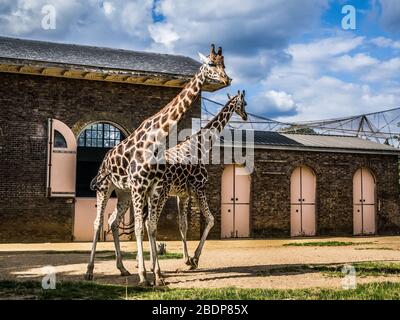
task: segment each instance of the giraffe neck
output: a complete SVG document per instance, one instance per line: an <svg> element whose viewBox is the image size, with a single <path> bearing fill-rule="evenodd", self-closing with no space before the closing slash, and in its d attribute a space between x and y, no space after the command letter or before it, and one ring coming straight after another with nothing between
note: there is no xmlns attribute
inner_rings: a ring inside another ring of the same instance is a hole
<svg viewBox="0 0 400 320"><path fill-rule="evenodd" d="M195 75L185 86L179 94L178 96L177 96L159 112L160 116L160 121L159 126L161 130L161 135L165 137L169 134L170 128L177 124L188 110L192 106L194 101L199 97L202 87L206 79L205 70L202 66L199 71Z"/></svg>
<svg viewBox="0 0 400 320"><path fill-rule="evenodd" d="M201 138L203 142L206 139L210 139L211 135L211 143L207 144L207 149L211 149L213 143L217 139L224 128L230 119L234 111L235 105L235 99L230 99L226 104L214 118L208 122L200 132Z"/></svg>

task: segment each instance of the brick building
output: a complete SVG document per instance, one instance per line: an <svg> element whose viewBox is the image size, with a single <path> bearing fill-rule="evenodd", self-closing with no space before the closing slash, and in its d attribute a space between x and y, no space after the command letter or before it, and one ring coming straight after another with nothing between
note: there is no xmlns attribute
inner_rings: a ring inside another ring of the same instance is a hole
<svg viewBox="0 0 400 320"><path fill-rule="evenodd" d="M275 132L254 131L254 168L250 174L245 168L238 165L210 165L210 185L209 190L210 206L216 215L216 223L210 234L214 238L235 236L252 237L327 236L400 234L398 149L388 146L359 138L343 136L286 134ZM245 146L244 138L240 145ZM215 190L223 191L218 194Z"/></svg>
<svg viewBox="0 0 400 320"><path fill-rule="evenodd" d="M198 70L200 63L183 56L170 55L24 40L0 37L0 211L0 241L53 241L90 240L95 212L95 194L89 190L89 183L96 173L106 151L134 130L143 120L157 112L175 97L186 83ZM176 209L175 201L170 201L161 223L160 238L178 237L175 215ZM181 128L191 128L193 118L200 118L200 104L198 100L182 120ZM190 222L189 236L199 237L199 216ZM213 91L219 89L218 84L206 83L202 90ZM111 199L105 215L111 214L116 199ZM102 239L111 237L104 233ZM105 223L104 232L109 228Z"/></svg>
<svg viewBox="0 0 400 320"><path fill-rule="evenodd" d="M89 181L95 174L106 151L133 131L144 119L158 111L174 97L199 67L199 63L189 58L178 56L4 38L0 39L0 242L39 241L91 241L95 208L95 195L88 188ZM210 165L209 206L217 219L209 238L242 237L264 237L310 235L395 234L400 230L398 173L398 149L356 138L345 137L292 135L268 132L255 132L255 169L250 175L239 165ZM179 235L176 223L176 203L170 199L160 221L159 239L178 239ZM198 210L193 206L188 230L190 238L199 238L202 224ZM182 121L181 129L191 127L192 119L200 117L200 102L197 101ZM213 91L220 89L216 83L207 83L202 90ZM115 206L115 199L111 199L105 215L110 214ZM105 223L102 240L110 239ZM124 222L129 220L129 212Z"/></svg>

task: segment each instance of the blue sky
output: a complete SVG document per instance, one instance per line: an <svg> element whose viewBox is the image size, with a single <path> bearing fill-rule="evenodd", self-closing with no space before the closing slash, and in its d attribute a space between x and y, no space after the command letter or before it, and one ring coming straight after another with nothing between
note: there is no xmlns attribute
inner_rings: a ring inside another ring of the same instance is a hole
<svg viewBox="0 0 400 320"><path fill-rule="evenodd" d="M331 0L247 0L207 0L203 1L155 0L0 0L0 34L4 36L130 49L173 53L187 55L197 59L197 51L207 53L210 42L223 47L228 74L234 79L233 86L206 96L221 102L225 101L227 92L234 93L238 89L246 89L249 110L254 113L282 120L308 120L338 117L387 109L400 106L400 0L335 1ZM44 30L41 25L42 7L51 3L56 9L56 30ZM344 16L341 11L344 5L352 5L356 10L356 30L343 30L341 22Z"/></svg>

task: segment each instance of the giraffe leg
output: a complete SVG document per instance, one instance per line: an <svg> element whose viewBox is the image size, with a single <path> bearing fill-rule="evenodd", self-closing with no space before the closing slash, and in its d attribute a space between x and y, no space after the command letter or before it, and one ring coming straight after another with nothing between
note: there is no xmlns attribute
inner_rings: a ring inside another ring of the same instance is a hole
<svg viewBox="0 0 400 320"><path fill-rule="evenodd" d="M118 200L117 207L114 211L110 217L108 222L110 227L112 231L115 249L116 259L116 265L120 272L121 276L129 276L130 274L123 265L121 252L120 248L119 233L119 225L122 217L128 209L130 205L130 197L129 193L117 192Z"/></svg>
<svg viewBox="0 0 400 320"><path fill-rule="evenodd" d="M177 198L178 216L179 231L180 231L183 247L183 256L184 262L186 265L190 265L190 263L187 245L187 238L186 240L188 226L187 223L187 212L189 201L189 197L187 196L178 196Z"/></svg>
<svg viewBox="0 0 400 320"><path fill-rule="evenodd" d="M94 233L91 253L89 262L87 267L87 271L85 275L85 280L93 280L93 274L95 255L97 242L99 238L101 229L100 227L103 221L104 212L106 205L111 193L110 191L105 192L101 191L97 191L96 198L97 196L97 214L94 223Z"/></svg>
<svg viewBox="0 0 400 320"><path fill-rule="evenodd" d="M144 229L143 228L144 220L143 213L145 205L145 193L134 190L132 192L132 201L134 205L135 228L135 232L137 247L138 273L140 279L139 282L139 286L150 286L150 282L148 280L146 275L146 271L144 262L143 247L143 233Z"/></svg>
<svg viewBox="0 0 400 320"><path fill-rule="evenodd" d="M210 210L207 202L207 198L205 193L203 189L199 189L195 191L195 194L199 204L201 212L205 216L206 220L206 226L204 230L200 241L195 251L194 258L190 259L191 263L191 269L196 269L198 266L198 262L205 242L209 232L213 226L214 224L214 218Z"/></svg>
<svg viewBox="0 0 400 320"><path fill-rule="evenodd" d="M168 192L167 194L166 189L163 185L155 186L150 194L148 206L149 210L148 212L148 216L146 220L146 226L149 239L150 246L151 252L151 257L155 282L155 286L164 286L165 282L163 278L159 264L158 257L156 240L158 220L166 201L168 198Z"/></svg>

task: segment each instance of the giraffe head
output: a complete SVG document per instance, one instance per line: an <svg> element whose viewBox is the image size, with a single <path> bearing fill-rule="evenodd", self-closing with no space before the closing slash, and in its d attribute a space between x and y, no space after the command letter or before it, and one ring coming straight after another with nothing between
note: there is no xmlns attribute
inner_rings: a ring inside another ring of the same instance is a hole
<svg viewBox="0 0 400 320"><path fill-rule="evenodd" d="M222 54L222 49L220 46L216 54L214 44L211 45L210 53L207 57L200 53L199 52L200 59L203 64L201 67L207 79L214 80L222 83L225 85L229 85L231 81L231 78L229 78L225 71L224 58Z"/></svg>
<svg viewBox="0 0 400 320"><path fill-rule="evenodd" d="M228 94L227 94L230 101L234 103L234 111L241 117L243 121L247 121L248 116L246 111L245 108L247 104L247 103L245 100L245 91L244 89L241 93L239 89L238 92L234 97L232 97Z"/></svg>

